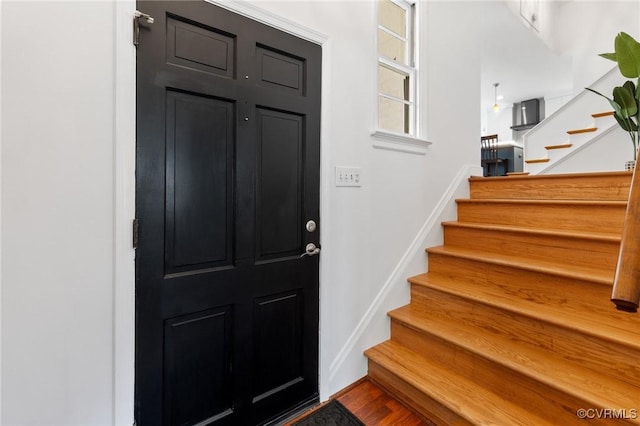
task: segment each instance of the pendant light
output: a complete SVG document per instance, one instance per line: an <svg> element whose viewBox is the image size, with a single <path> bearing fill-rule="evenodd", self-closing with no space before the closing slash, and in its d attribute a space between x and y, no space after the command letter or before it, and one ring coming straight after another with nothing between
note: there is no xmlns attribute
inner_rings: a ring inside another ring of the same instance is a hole
<svg viewBox="0 0 640 426"><path fill-rule="evenodd" d="M494 112L498 112L500 108L497 102L497 88L499 84L500 83L494 83L494 101L493 110Z"/></svg>

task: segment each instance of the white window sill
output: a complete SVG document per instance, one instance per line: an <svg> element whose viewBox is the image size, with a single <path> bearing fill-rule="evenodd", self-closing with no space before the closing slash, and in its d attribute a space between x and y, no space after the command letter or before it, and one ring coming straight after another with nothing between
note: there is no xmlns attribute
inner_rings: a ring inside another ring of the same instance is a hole
<svg viewBox="0 0 640 426"><path fill-rule="evenodd" d="M371 132L374 148L408 153L421 155L425 155L428 147L433 143L424 139L418 138L412 136L376 129Z"/></svg>

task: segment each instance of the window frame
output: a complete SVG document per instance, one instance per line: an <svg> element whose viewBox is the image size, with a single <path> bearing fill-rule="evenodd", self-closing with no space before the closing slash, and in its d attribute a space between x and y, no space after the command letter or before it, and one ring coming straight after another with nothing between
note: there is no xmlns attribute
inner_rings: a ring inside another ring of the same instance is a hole
<svg viewBox="0 0 640 426"><path fill-rule="evenodd" d="M379 0L376 4L376 24L375 49L376 53L375 102L375 109L374 118L375 128L371 131L371 135L374 140L373 147L404 152L424 154L425 148L432 143L419 137L421 130L418 115L420 108L418 100L420 87L418 65L419 61L418 48L418 17L419 9L418 2L414 0L387 0L405 10L406 38L381 25ZM405 127L406 132L399 132L381 127L380 118L380 98L388 99L405 104L409 110L404 118L409 128ZM408 101L384 93L381 89L380 84L379 67L384 67L394 72L408 77L409 85ZM379 45L379 31L382 31L405 42L406 65L382 54Z"/></svg>
<svg viewBox="0 0 640 426"><path fill-rule="evenodd" d="M379 76L376 80L376 90L377 94L376 101L376 127L383 131L402 134L415 137L417 128L416 117L416 77L415 30L415 2L403 0L379 0L378 4L377 27L376 36L381 31L403 42L405 46L405 52L406 64L383 55L380 49L378 35L376 38L376 47L378 67L382 66L396 73L407 76L409 81L408 100L402 99L385 93L381 90ZM405 132L397 132L384 128L380 126L380 97L404 104L408 109L404 116L405 124ZM382 25L380 17L379 4L380 1L388 1L399 7L405 11L405 16L406 36L403 36Z"/></svg>

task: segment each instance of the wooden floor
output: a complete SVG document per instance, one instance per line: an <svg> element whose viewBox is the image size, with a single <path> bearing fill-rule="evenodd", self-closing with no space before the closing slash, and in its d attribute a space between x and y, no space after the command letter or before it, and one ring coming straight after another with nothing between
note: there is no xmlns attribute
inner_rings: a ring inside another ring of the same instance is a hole
<svg viewBox="0 0 640 426"><path fill-rule="evenodd" d="M368 426L385 426L389 425L416 426L433 426L433 424L427 420L411 411L366 377L338 393L331 398L339 401L357 417ZM299 417L285 424L284 426L289 426L298 420L311 413L314 410L310 410Z"/></svg>

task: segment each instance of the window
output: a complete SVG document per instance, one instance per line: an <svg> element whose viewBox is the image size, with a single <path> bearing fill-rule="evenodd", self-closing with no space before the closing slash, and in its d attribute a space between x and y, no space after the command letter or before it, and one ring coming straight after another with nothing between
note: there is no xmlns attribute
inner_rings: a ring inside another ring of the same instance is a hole
<svg viewBox="0 0 640 426"><path fill-rule="evenodd" d="M414 5L402 0L378 0L378 100L377 125L380 130L406 135L414 136L416 132L416 108L415 104L416 80L414 46Z"/></svg>

